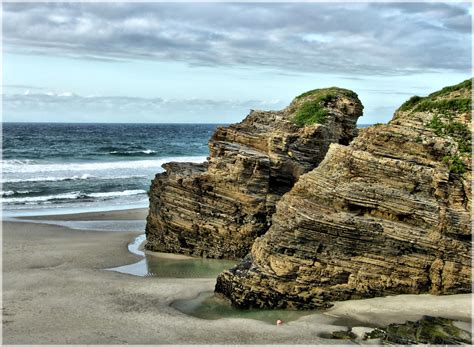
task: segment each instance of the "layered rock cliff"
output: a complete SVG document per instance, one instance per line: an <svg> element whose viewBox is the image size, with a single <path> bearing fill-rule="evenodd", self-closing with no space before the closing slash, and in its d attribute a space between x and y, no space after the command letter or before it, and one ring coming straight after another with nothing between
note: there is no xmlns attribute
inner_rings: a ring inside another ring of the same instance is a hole
<svg viewBox="0 0 474 347"><path fill-rule="evenodd" d="M307 92L294 99L288 107L281 111L252 111L241 123L217 129L209 142L210 156L204 164L180 163L164 164L165 172L155 176L150 189L150 206L146 229L147 248L151 250L218 258L241 258L248 253L255 238L268 230L271 216L274 212L276 203L284 193L290 190L299 176L317 166L323 159L331 143L348 144L355 135L357 118L362 115L362 106L356 94L348 90L336 88L328 88Z"/></svg>
<svg viewBox="0 0 474 347"><path fill-rule="evenodd" d="M278 202L271 227L265 235L256 240L249 255L237 266L219 275L215 290L228 298L237 307L306 308L327 307L331 301L405 293L426 293L443 294L471 292L471 84L469 80L455 86L448 87L425 98L413 97L399 108L389 124L373 126L362 130L357 138L348 146L332 144L322 164L300 178L293 188Z"/></svg>

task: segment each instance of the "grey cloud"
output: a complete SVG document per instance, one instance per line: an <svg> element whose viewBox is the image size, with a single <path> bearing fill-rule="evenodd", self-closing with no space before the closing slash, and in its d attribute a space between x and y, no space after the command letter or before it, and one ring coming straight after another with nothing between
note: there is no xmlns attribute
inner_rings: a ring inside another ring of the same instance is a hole
<svg viewBox="0 0 474 347"><path fill-rule="evenodd" d="M197 66L260 66L287 71L304 72L389 75L394 74L406 74L446 69L468 71L471 63L471 18L466 4L431 3L325 4L320 3L300 4L278 3L274 4L216 3L187 4L153 3L71 3L39 4L12 3L4 5L4 51L37 54L52 54L80 58L116 61L132 59L153 59L184 62Z"/></svg>

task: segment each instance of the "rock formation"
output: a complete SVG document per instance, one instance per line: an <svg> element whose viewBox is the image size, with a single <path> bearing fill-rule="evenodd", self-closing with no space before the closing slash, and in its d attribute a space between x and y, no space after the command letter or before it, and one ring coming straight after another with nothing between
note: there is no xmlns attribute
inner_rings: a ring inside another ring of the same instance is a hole
<svg viewBox="0 0 474 347"><path fill-rule="evenodd" d="M147 249L152 250L218 258L241 258L248 253L255 238L268 230L276 203L284 193L290 190L299 176L317 166L323 159L331 143L348 144L355 135L357 118L362 115L362 106L356 94L348 90L336 88L328 88L307 92L294 99L288 107L281 111L253 111L239 124L218 128L209 142L210 156L205 164L171 163L164 165L166 172L156 175L150 190L150 206L146 229Z"/></svg>
<svg viewBox="0 0 474 347"><path fill-rule="evenodd" d="M377 328L365 334L362 340L368 340L379 339L379 345L445 345L472 345L472 335L469 331L462 329L455 325L453 320L440 317L425 316L417 321L407 321L401 324L394 323L382 328Z"/></svg>
<svg viewBox="0 0 474 347"><path fill-rule="evenodd" d="M443 294L471 292L471 79L425 97L413 97L399 108L389 124L362 129L350 146L331 145L324 161L314 170L301 176L291 191L284 195L277 205L270 229L254 243L250 254L237 266L220 274L215 291L227 297L237 307L304 308L327 307L331 301L407 293L426 293Z"/></svg>

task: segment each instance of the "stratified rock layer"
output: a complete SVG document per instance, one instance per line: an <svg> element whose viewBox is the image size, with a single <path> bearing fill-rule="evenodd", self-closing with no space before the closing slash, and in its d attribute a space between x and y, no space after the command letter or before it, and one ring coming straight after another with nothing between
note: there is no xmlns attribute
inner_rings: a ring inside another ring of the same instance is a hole
<svg viewBox="0 0 474 347"><path fill-rule="evenodd" d="M331 301L405 293L428 293L442 294L471 292L471 164L470 157L471 135L471 80L459 85L448 87L425 98L414 97L402 106L389 124L373 126L363 130L350 146L332 145L323 162L315 169L299 178L293 189L278 202L271 227L264 236L256 240L249 255L239 265L219 275L215 291L228 297L236 307L304 308L327 307Z"/></svg>
<svg viewBox="0 0 474 347"><path fill-rule="evenodd" d="M294 99L290 106L281 111L253 111L239 124L218 128L209 142L210 156L205 164L171 163L164 165L166 172L156 175L150 190L150 206L146 229L147 249L161 251L217 258L241 258L248 253L255 238L268 230L275 205L283 193L289 191L299 176L317 166L323 159L331 143L348 144L355 135L357 118L362 114L362 106L355 93L340 88L327 88L308 92ZM317 110L321 124L303 124L314 122L303 110Z"/></svg>

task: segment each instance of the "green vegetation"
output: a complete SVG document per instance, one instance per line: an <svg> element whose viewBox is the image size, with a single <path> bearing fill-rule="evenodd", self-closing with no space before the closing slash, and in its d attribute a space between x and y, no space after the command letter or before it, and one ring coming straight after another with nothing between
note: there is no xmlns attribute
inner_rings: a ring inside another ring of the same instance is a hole
<svg viewBox="0 0 474 347"><path fill-rule="evenodd" d="M426 97L414 96L401 105L398 111L406 112L412 110L412 112L437 111L440 112L448 111L467 112L471 112L471 103L470 92L472 88L472 80L470 79L455 85L446 87L436 92L432 93ZM456 91L464 91L469 91L469 93L462 93L459 97L447 99L438 99Z"/></svg>
<svg viewBox="0 0 474 347"><path fill-rule="evenodd" d="M468 125L459 121L461 115L469 117L472 110L471 89L472 91L472 80L470 79L453 86L446 87L425 97L414 96L401 105L397 112L407 112L407 115L417 112L428 112L433 115L431 120L425 125L429 128L438 136L451 139L455 141L457 145L455 152L451 147L451 154L445 156L443 160L449 168L452 173L459 174L465 173L467 169L466 160L467 155L471 153L472 141L472 135L471 130ZM416 142L423 142L420 136L416 138Z"/></svg>
<svg viewBox="0 0 474 347"><path fill-rule="evenodd" d="M466 172L467 169L465 165L460 157L456 155L452 156L448 155L444 157L443 158L443 162L446 163L450 171L454 173L462 175L462 174Z"/></svg>
<svg viewBox="0 0 474 347"><path fill-rule="evenodd" d="M428 127L434 130L434 131L438 136L442 136L444 134L444 130L445 124L442 122L440 117L436 114L435 114L431 120L427 125L427 127Z"/></svg>
<svg viewBox="0 0 474 347"><path fill-rule="evenodd" d="M336 100L337 96L334 94L327 93L319 96L315 99L310 101L305 102L297 111L293 120L294 123L299 126L304 126L314 124L323 124L326 120L328 113L327 109L324 108L325 105Z"/></svg>
<svg viewBox="0 0 474 347"><path fill-rule="evenodd" d="M467 125L456 121L454 121L454 117L452 112L448 112L443 115L435 114L431 120L427 125L427 127L432 129L436 135L443 137L449 137L456 141L458 145L458 150L456 154L452 155L448 155L443 158L443 162L447 165L450 171L457 174L462 174L466 172L467 168L460 156L466 154L470 154L472 150L472 135L470 130Z"/></svg>
<svg viewBox="0 0 474 347"><path fill-rule="evenodd" d="M453 86L449 86L444 88L439 91L430 94L428 97L434 98L440 96L448 94L452 92L464 89L468 89L471 90L472 88L472 79L468 79L458 84Z"/></svg>
<svg viewBox="0 0 474 347"><path fill-rule="evenodd" d="M458 149L460 153L471 153L472 143L472 138L471 132L468 126L462 123L453 120L453 117L451 113L444 114L444 117L439 115L440 114L435 114L431 120L427 125L427 127L433 129L436 135L444 137L450 137L456 141L458 145ZM442 118L447 119L444 123Z"/></svg>
<svg viewBox="0 0 474 347"><path fill-rule="evenodd" d="M297 96L296 99L300 99L304 97L312 95L319 96L325 95L328 94L336 95L340 95L355 99L358 98L357 94L353 91L336 87L329 87L331 88L317 89L311 90L301 94L301 95Z"/></svg>
<svg viewBox="0 0 474 347"><path fill-rule="evenodd" d="M414 105L424 98L421 97L419 96L414 96L412 97L401 105L399 109L399 111L407 111L414 107Z"/></svg>
<svg viewBox="0 0 474 347"><path fill-rule="evenodd" d="M328 112L321 104L318 100L308 102L304 103L298 110L294 118L293 117L293 122L300 127L313 124L323 124L326 120Z"/></svg>
<svg viewBox="0 0 474 347"><path fill-rule="evenodd" d="M296 97L297 100L307 97L311 97L311 99L303 103L296 111L293 122L300 127L313 124L322 124L325 122L328 115L328 110L324 107L329 103L334 101L341 96L358 100L357 94L352 91L335 87L329 87L331 88L317 89L308 91ZM345 104L340 106L344 111Z"/></svg>
<svg viewBox="0 0 474 347"><path fill-rule="evenodd" d="M457 98L455 99L449 99L433 101L428 99L426 99L418 103L416 107L414 108L413 112L435 111L442 112L450 111L463 112L470 112L472 103L471 99L465 98Z"/></svg>

